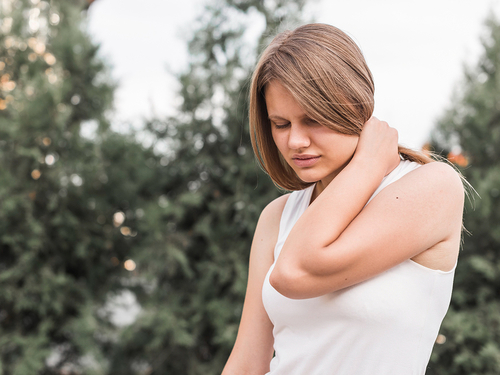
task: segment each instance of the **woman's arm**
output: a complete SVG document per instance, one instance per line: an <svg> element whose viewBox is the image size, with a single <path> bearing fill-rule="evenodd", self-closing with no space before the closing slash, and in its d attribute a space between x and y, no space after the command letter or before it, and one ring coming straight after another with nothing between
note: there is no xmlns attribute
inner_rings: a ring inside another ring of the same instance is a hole
<svg viewBox="0 0 500 375"><path fill-rule="evenodd" d="M269 365L273 355L273 339L272 332L273 326L269 319L262 302L262 288L265 277L274 260L274 248L277 241L281 216L285 204L288 198L288 194L278 198L269 204L263 211L259 219L254 236L250 254L249 275L247 288L241 320L237 337L234 347L223 371L222 375L262 375L269 371Z"/></svg>
<svg viewBox="0 0 500 375"><path fill-rule="evenodd" d="M439 243L455 244L460 232L463 203L463 188L460 178L452 168L442 163L431 163L414 170L384 189L364 208L366 203L390 168L394 142L378 139L376 133L383 138L392 135L378 125L367 126L363 130L356 152L352 160L308 208L297 222L284 245L270 280L271 284L282 294L291 298L309 298L332 292L363 281L423 252Z"/></svg>

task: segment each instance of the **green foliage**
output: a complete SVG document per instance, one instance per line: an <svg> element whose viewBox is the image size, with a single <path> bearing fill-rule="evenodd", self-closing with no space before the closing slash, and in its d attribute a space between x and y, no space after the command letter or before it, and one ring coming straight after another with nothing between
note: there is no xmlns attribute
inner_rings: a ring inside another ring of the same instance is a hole
<svg viewBox="0 0 500 375"><path fill-rule="evenodd" d="M179 93L183 100L177 116L163 120L152 120L147 127L156 140L156 147L167 151L161 162L165 166L158 175L163 191L156 206L150 209L142 224L150 230L147 241L137 258L141 271L151 288L134 290L143 309L138 320L122 332L110 369L112 374L219 374L235 340L246 285L249 249L257 220L262 208L280 193L258 166L251 148L247 121L247 95L249 78L256 59L256 47L249 48L249 38L257 39L258 35L244 34L251 24L264 24L263 36L271 34L285 17L299 16L304 1L263 2L258 0L227 1L207 7L197 23L194 35L189 44L191 59L188 69L178 77L182 86Z"/></svg>
<svg viewBox="0 0 500 375"><path fill-rule="evenodd" d="M464 83L461 91L455 99L452 106L439 122L433 136L433 147L437 150L443 150L445 155L458 146L462 153L467 157L469 165L461 171L480 195L481 199L472 199L467 206L464 218L465 227L473 234L465 237L456 272L454 292L450 310L443 324L442 332L447 338L446 343L435 348L430 367L429 374L472 375L494 375L500 373L500 213L500 126L500 56L500 25L494 18L490 18L486 23L488 33L482 41L484 52L475 68L466 70Z"/></svg>
<svg viewBox="0 0 500 375"><path fill-rule="evenodd" d="M81 11L85 3L78 1L7 1L0 2L0 165L0 316L0 373L4 375L55 374L63 370L68 373L104 374L108 363L105 358L116 336L116 330L103 308L111 295L119 293L134 276L119 266L139 247L143 236L137 231L144 202L158 199L153 195L159 190L156 171L159 158L151 149L145 149L133 137L115 133L110 130L106 115L111 107L114 85L107 80L107 70L97 55L98 47L91 42L84 30ZM125 224L115 226L112 219L117 210L124 213Z"/></svg>

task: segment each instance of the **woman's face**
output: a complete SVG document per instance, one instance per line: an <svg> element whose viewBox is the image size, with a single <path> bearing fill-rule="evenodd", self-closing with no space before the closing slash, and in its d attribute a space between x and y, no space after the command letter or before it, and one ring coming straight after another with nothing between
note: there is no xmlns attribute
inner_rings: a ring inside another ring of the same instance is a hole
<svg viewBox="0 0 500 375"><path fill-rule="evenodd" d="M359 137L354 135L347 135L339 133L314 121L309 117L287 89L278 82L274 81L266 86L265 96L268 114L271 123L273 139L282 156L293 169L302 181L311 183L318 182L317 186L320 193L350 161L355 151Z"/></svg>

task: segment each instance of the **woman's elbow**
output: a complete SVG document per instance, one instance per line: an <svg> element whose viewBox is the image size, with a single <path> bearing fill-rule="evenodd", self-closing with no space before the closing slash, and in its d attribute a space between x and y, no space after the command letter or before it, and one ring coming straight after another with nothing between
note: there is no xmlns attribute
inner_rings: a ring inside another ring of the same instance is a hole
<svg viewBox="0 0 500 375"><path fill-rule="evenodd" d="M306 298L307 292L304 287L306 283L306 275L301 270L282 267L275 267L271 273L269 279L271 286L282 295L291 299L299 299Z"/></svg>
<svg viewBox="0 0 500 375"><path fill-rule="evenodd" d="M284 296L291 299L301 299L312 298L340 290L351 284L348 277L351 263L347 263L344 259L336 259L335 262L328 262L323 259L317 259L314 263L310 261L305 263L293 262L286 262L280 259L271 273L269 279L271 286L278 292ZM335 267L330 264L334 263Z"/></svg>

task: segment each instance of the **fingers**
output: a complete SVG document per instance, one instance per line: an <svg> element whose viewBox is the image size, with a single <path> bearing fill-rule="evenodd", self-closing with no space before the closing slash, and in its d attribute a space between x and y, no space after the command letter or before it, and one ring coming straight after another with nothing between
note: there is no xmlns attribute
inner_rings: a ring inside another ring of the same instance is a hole
<svg viewBox="0 0 500 375"><path fill-rule="evenodd" d="M365 127L379 126L380 127L386 129L390 128L396 130L393 128L391 128L387 122L379 120L379 119L374 116L373 116L364 124L363 129L365 129Z"/></svg>
<svg viewBox="0 0 500 375"><path fill-rule="evenodd" d="M379 163L384 166L387 166L387 170L390 170L399 159L398 148L398 131L394 128L390 127L388 123L373 116L364 124L360 137L356 153L361 154L362 157L368 158Z"/></svg>
<svg viewBox="0 0 500 375"><path fill-rule="evenodd" d="M389 139L396 139L397 141L398 135L398 131L394 128L390 127L388 123L384 121L381 121L375 117L371 117L364 125L361 134L361 138L366 137L378 139L376 138L380 137L389 137Z"/></svg>

